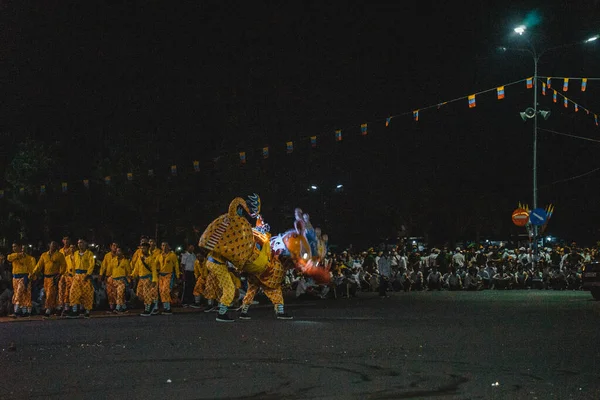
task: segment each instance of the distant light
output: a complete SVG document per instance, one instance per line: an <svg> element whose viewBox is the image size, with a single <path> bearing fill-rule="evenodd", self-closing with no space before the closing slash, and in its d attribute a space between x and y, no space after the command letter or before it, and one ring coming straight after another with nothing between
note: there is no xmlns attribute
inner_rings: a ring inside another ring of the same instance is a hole
<svg viewBox="0 0 600 400"><path fill-rule="evenodd" d="M595 41L600 38L600 36L596 35L596 36L591 37L585 41L587 43Z"/></svg>
<svg viewBox="0 0 600 400"><path fill-rule="evenodd" d="M308 257L308 254L306 253L303 254L303 258L305 261Z"/></svg>
<svg viewBox="0 0 600 400"><path fill-rule="evenodd" d="M177 251L181 251L182 249L182 247L177 247Z"/></svg>
<svg viewBox="0 0 600 400"><path fill-rule="evenodd" d="M313 185L311 185L311 189L313 190L317 190L319 188L317 186Z"/></svg>
<svg viewBox="0 0 600 400"><path fill-rule="evenodd" d="M95 244L93 243L92 242L90 246L92 247L95 247Z"/></svg>
<svg viewBox="0 0 600 400"><path fill-rule="evenodd" d="M335 187L338 189L342 188L344 186L341 184L339 184Z"/></svg>
<svg viewBox="0 0 600 400"><path fill-rule="evenodd" d="M513 31L520 35L521 35L525 32L526 28L524 25L523 25L516 27Z"/></svg>
<svg viewBox="0 0 600 400"><path fill-rule="evenodd" d="M96 259L96 255L94 255L93 258Z"/></svg>
<svg viewBox="0 0 600 400"><path fill-rule="evenodd" d="M414 239L412 242L413 245L417 244L417 243Z"/></svg>
<svg viewBox="0 0 600 400"><path fill-rule="evenodd" d="M31 249L33 247L30 243L29 246Z"/></svg>
<svg viewBox="0 0 600 400"><path fill-rule="evenodd" d="M552 240L552 237L550 236L549 236L545 239L549 242L553 241Z"/></svg>

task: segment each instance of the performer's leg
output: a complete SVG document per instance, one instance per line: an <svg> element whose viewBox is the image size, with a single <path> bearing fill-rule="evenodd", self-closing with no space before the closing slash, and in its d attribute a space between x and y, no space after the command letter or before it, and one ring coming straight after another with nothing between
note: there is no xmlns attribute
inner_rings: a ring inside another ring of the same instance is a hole
<svg viewBox="0 0 600 400"><path fill-rule="evenodd" d="M79 315L77 314L78 310L78 305L81 304L83 287L85 276L80 274L78 274L73 277L73 280L69 296L69 301L72 307L70 312L68 316L70 318L75 318Z"/></svg>
<svg viewBox="0 0 600 400"><path fill-rule="evenodd" d="M159 285L160 297L163 303L165 313L170 313L171 311L170 301L171 297L171 286L170 288L171 281L171 277L172 273L164 276L161 275L159 278Z"/></svg>
<svg viewBox="0 0 600 400"><path fill-rule="evenodd" d="M218 282L218 287L223 291L220 297L219 312L217 317L217 321L222 322L234 321L227 315L228 307L232 304L235 294L235 287L226 265L224 262L213 256L209 255L207 265L208 270L215 275Z"/></svg>
<svg viewBox="0 0 600 400"><path fill-rule="evenodd" d="M107 298L109 305L111 311L115 310L116 300L116 291L115 282L112 277L107 277L105 284Z"/></svg>
<svg viewBox="0 0 600 400"><path fill-rule="evenodd" d="M117 312L121 312L125 311L125 292L126 286L124 281L120 279L118 280L113 280L113 284L115 289L115 296L116 310Z"/></svg>

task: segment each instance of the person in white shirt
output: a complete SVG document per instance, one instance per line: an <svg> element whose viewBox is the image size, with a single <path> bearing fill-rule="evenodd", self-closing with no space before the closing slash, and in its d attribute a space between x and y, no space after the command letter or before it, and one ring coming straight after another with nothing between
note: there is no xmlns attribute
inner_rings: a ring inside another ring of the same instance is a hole
<svg viewBox="0 0 600 400"><path fill-rule="evenodd" d="M428 291L429 290L436 290L440 291L442 287L441 279L442 277L440 272L438 271L436 266L433 266L433 267L427 278Z"/></svg>
<svg viewBox="0 0 600 400"><path fill-rule="evenodd" d="M465 264L465 257L460 248L461 247L457 247L456 249L456 253L452 256L452 264L456 269L463 268Z"/></svg>
<svg viewBox="0 0 600 400"><path fill-rule="evenodd" d="M194 273L194 267L196 259L196 256L194 252L194 245L189 245L186 250L181 256L181 265L184 271L184 286L182 302L183 306L186 307L194 303L194 297L193 292L195 285L196 281Z"/></svg>

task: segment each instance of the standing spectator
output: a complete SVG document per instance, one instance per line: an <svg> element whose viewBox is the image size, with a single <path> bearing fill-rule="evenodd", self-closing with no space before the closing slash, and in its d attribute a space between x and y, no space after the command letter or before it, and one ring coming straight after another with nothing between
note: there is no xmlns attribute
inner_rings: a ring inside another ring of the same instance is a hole
<svg viewBox="0 0 600 400"><path fill-rule="evenodd" d="M5 255L0 253L0 316L4 316L8 315L12 313L12 304L11 299L13 295L12 284L12 275L10 267L6 260Z"/></svg>
<svg viewBox="0 0 600 400"><path fill-rule="evenodd" d="M391 265L389 255L387 251L381 255L377 263L378 265L378 271L380 276L379 289L379 295L382 299L388 297L386 293L391 275Z"/></svg>
<svg viewBox="0 0 600 400"><path fill-rule="evenodd" d="M197 258L194 252L195 249L193 245L189 245L186 250L181 256L181 263L184 275L183 277L184 291L182 300L182 304L185 308L195 303L193 294L196 282L196 278L194 273L195 265Z"/></svg>
<svg viewBox="0 0 600 400"><path fill-rule="evenodd" d="M463 253L462 252L460 247L457 247L455 253L452 257L452 259L451 266L455 268L456 269L463 268L465 264L465 257Z"/></svg>

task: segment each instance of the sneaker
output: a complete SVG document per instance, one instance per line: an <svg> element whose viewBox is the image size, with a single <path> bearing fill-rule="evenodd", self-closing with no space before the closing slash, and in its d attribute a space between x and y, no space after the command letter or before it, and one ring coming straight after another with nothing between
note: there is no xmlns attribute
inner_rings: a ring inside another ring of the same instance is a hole
<svg viewBox="0 0 600 400"><path fill-rule="evenodd" d="M16 319L18 315L14 313L12 313L8 316L11 318Z"/></svg>
<svg viewBox="0 0 600 400"><path fill-rule="evenodd" d="M79 314L77 312L71 311L66 315L66 318L70 319L74 319L79 318Z"/></svg>
<svg viewBox="0 0 600 400"><path fill-rule="evenodd" d="M187 308L191 306L188 304L183 304L182 306L183 308Z"/></svg>
<svg viewBox="0 0 600 400"><path fill-rule="evenodd" d="M86 319L89 319L90 317L90 312L88 311L86 311L83 317Z"/></svg>
<svg viewBox="0 0 600 400"><path fill-rule="evenodd" d="M27 312L25 313L24 314L23 312L22 317L27 318L31 317L31 314Z"/></svg>
<svg viewBox="0 0 600 400"><path fill-rule="evenodd" d="M154 308L151 312L151 315L157 315L159 314L159 310L157 307L155 310Z"/></svg>
<svg viewBox="0 0 600 400"><path fill-rule="evenodd" d="M114 314L112 313L117 311L116 310L108 310L107 309L106 314Z"/></svg>
<svg viewBox="0 0 600 400"><path fill-rule="evenodd" d="M46 313L43 315L43 319L50 319L52 316L52 314L50 313Z"/></svg>
<svg viewBox="0 0 600 400"><path fill-rule="evenodd" d="M286 313L276 313L276 318L278 319L285 320L289 320L293 319L293 317Z"/></svg>
<svg viewBox="0 0 600 400"><path fill-rule="evenodd" d="M171 309L166 309L162 311L162 314L165 315L171 315L173 314Z"/></svg>
<svg viewBox="0 0 600 400"><path fill-rule="evenodd" d="M248 313L242 312L239 317L239 319L246 320L250 320L251 318Z"/></svg>
<svg viewBox="0 0 600 400"><path fill-rule="evenodd" d="M203 311L206 313L212 312L216 312L218 311L218 307L216 306L212 306L214 307L209 308Z"/></svg>
<svg viewBox="0 0 600 400"><path fill-rule="evenodd" d="M223 314L218 314L216 318L216 321L219 322L234 322L234 318L233 320L227 313Z"/></svg>
<svg viewBox="0 0 600 400"><path fill-rule="evenodd" d="M189 306L190 307L196 309L202 309L205 307L201 304L199 303L195 303Z"/></svg>
<svg viewBox="0 0 600 400"><path fill-rule="evenodd" d="M140 312L140 316L145 317L150 317L152 315L150 311L145 311L147 310L143 311L141 314Z"/></svg>

